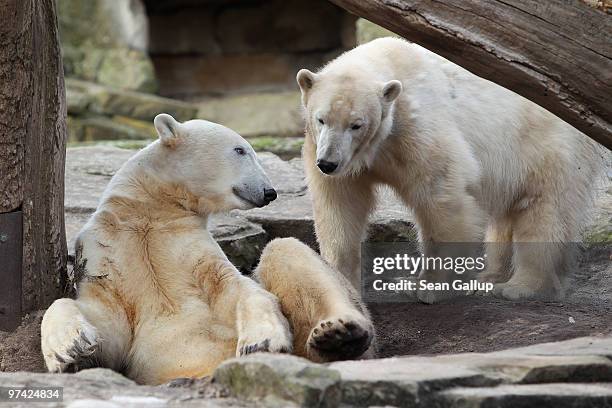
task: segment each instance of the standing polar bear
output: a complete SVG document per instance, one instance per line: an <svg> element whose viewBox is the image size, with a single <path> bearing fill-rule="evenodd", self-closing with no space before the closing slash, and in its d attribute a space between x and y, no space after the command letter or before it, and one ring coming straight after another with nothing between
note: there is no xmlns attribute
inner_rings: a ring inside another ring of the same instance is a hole
<svg viewBox="0 0 612 408"><path fill-rule="evenodd" d="M41 327L42 351L49 371L59 372L95 366L112 368L143 384L159 384L178 377L198 377L209 375L222 360L258 351L291 352L318 362L369 356L372 352L373 328L368 315L351 286L342 276L329 268L314 251L294 239L273 240L264 250L255 274L259 283L242 275L229 261L207 229L207 218L215 212L264 206L277 196L250 145L236 133L220 125L200 120L178 123L170 115L160 114L154 120L160 139L138 153L117 172L104 193L99 206L78 236L75 280L78 284L78 299L58 299L45 313Z"/></svg>
<svg viewBox="0 0 612 408"><path fill-rule="evenodd" d="M316 232L322 256L357 286L359 282L359 250L369 215L375 204L375 186L389 185L414 213L425 255L439 255L440 242L487 242L487 270L479 279L495 283L494 292L508 299L562 296L562 284L568 256L563 244L577 239L591 203L592 185L601 166L595 143L542 108L507 90L478 77L418 46L396 38L382 38L358 47L340 56L317 73L302 69L297 76L305 112L306 136L303 154L308 183L313 199ZM423 302L432 302L449 293L421 291L418 295ZM438 281L451 278L435 271L421 274L422 279Z"/></svg>

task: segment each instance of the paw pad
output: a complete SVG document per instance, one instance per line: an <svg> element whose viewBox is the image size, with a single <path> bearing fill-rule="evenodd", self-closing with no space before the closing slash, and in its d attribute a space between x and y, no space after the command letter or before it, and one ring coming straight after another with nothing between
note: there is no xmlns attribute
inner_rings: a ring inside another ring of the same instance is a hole
<svg viewBox="0 0 612 408"><path fill-rule="evenodd" d="M313 351L326 361L333 361L351 359L357 358L364 354L370 346L372 341L371 331L354 321L346 321L342 319L332 320L324 321L312 330L308 342L308 348Z"/></svg>

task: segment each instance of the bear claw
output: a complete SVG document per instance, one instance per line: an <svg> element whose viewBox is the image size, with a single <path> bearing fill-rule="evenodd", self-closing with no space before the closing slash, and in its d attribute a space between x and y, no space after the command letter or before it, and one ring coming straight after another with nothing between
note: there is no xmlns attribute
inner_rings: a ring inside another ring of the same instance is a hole
<svg viewBox="0 0 612 408"><path fill-rule="evenodd" d="M289 350L287 348L283 347L277 350L271 350L270 343L270 339L266 339L258 343L251 344L240 347L239 353L241 357L242 356L258 352L272 352L285 353L289 353Z"/></svg>

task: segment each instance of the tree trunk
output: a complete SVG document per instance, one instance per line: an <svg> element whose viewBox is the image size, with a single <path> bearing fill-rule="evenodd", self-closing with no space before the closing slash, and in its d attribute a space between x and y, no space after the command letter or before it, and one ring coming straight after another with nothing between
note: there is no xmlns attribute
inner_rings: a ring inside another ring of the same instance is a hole
<svg viewBox="0 0 612 408"><path fill-rule="evenodd" d="M64 173L66 130L66 109L62 62L60 52L54 0L0 0L0 275L0 279L5 283L0 289L0 329L14 327L23 313L48 306L64 289L66 274L66 245L64 223ZM15 245L21 234L23 238Z"/></svg>
<svg viewBox="0 0 612 408"><path fill-rule="evenodd" d="M478 75L513 91L540 105L608 148L612 148L612 16L588 6L579 0L549 0L543 1L517 0L330 0L335 4L388 29L446 58Z"/></svg>

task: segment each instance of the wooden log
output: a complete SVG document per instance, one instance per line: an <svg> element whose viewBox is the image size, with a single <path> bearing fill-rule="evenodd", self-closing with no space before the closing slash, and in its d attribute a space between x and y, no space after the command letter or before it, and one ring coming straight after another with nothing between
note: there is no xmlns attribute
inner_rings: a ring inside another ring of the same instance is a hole
<svg viewBox="0 0 612 408"><path fill-rule="evenodd" d="M64 172L66 133L66 109L62 62L60 51L54 0L0 0L0 101L0 194L0 214L20 212L22 216L22 241L20 251L23 255L19 270L21 286L19 312L26 312L45 307L63 292L66 276L66 245L64 225ZM9 253L3 252L0 261L0 279L7 280L14 278L6 266L20 254L14 250Z"/></svg>
<svg viewBox="0 0 612 408"><path fill-rule="evenodd" d="M612 16L579 0L548 0L544 1L516 0L329 0L337 5L388 29L440 55L480 76L511 90L540 105L608 148L612 150Z"/></svg>

